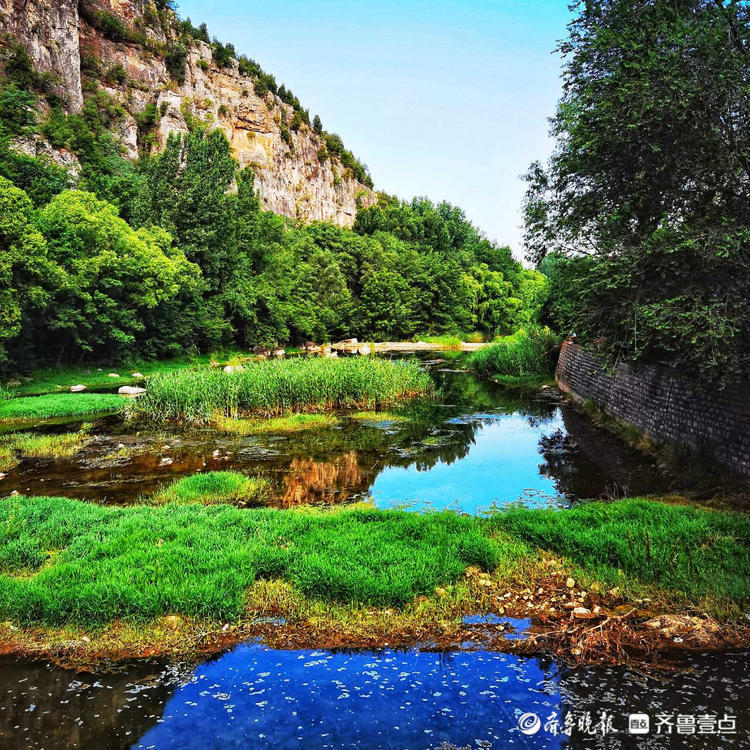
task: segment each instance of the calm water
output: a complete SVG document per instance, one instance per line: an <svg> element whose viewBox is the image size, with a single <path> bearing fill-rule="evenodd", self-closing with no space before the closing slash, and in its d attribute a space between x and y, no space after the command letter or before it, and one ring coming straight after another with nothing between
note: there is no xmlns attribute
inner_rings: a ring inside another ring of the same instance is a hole
<svg viewBox="0 0 750 750"><path fill-rule="evenodd" d="M180 666L137 668L115 675L80 675L39 665L0 662L0 747L10 750L51 750L135 748L198 750L268 747L275 750L333 748L390 748L401 750L439 748L443 743L470 748L554 748L561 747L644 748L691 748L748 747L750 688L747 654L692 657L690 671L670 680L649 679L621 668L566 668L546 660L479 651L452 653L380 651L376 652L278 651L254 644L237 648L194 669ZM629 713L648 713L655 727L657 715L705 716L703 729L711 729L720 718L735 716L737 734L697 734L687 735L631 737L626 730ZM524 713L538 715L541 727L534 735L522 735L517 723ZM576 725L571 737L550 733L555 719L563 729L566 717Z"/></svg>
<svg viewBox="0 0 750 750"><path fill-rule="evenodd" d="M338 428L320 431L235 437L212 432L168 434L136 433L119 421L99 423L95 442L81 455L65 460L27 459L2 482L3 493L15 490L27 494L60 495L125 504L177 478L198 471L231 469L270 478L277 505L285 507L304 503L327 504L372 498L378 506L450 507L468 513L519 500L531 505L561 505L583 498L651 492L666 488L667 481L648 460L594 427L562 401L554 389L524 394L473 378L470 374L446 369L447 362L427 363L439 389L437 403L411 405L406 411L407 421L361 422L343 414ZM131 455L124 455L119 446L125 446Z"/></svg>

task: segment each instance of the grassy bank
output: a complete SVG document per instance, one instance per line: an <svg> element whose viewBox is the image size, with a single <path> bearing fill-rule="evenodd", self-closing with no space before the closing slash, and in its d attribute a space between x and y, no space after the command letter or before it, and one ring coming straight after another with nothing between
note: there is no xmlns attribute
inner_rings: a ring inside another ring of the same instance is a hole
<svg viewBox="0 0 750 750"><path fill-rule="evenodd" d="M383 360L375 358L268 360L247 365L244 370L230 374L204 368L154 376L150 381L147 394L131 403L131 416L156 422L173 421L194 424L209 424L216 416L233 418L254 415L276 416L288 412L318 412L341 408L376 408L430 393L432 385L429 377L415 362Z"/></svg>
<svg viewBox="0 0 750 750"><path fill-rule="evenodd" d="M21 624L96 626L120 618L144 622L169 614L236 622L246 613L248 590L262 581L280 581L301 601L363 606L402 607L421 595L432 595L462 579L470 567L495 573L500 586L507 575L531 582L543 560L554 552L576 576L608 586L616 585L632 596L648 594L671 602L735 616L750 598L750 517L636 500L613 504L595 503L563 511L514 510L487 519L469 518L446 512L427 514L355 508L334 511L253 509L244 511L227 505L170 504L161 506L103 507L69 499L13 497L0 501L0 617ZM233 492L244 478L227 483L208 474L198 480L178 482L168 497L182 502L203 501L212 493ZM266 601L266 613L277 611L283 602Z"/></svg>
<svg viewBox="0 0 750 750"><path fill-rule="evenodd" d="M493 345L479 350L471 355L468 362L470 367L476 372L482 375L496 375L515 378L524 378L530 376L550 376L554 370L559 341L558 337L547 328L529 327L503 339Z"/></svg>
<svg viewBox="0 0 750 750"><path fill-rule="evenodd" d="M112 394L83 393L77 394L65 393L31 397L16 398L0 401L0 422L30 421L44 419L86 417L92 415L118 411L124 409L127 400L118 395Z"/></svg>
<svg viewBox="0 0 750 750"><path fill-rule="evenodd" d="M750 602L750 514L718 512L699 508L635 499L611 503L585 503L569 511L512 509L488 521L490 527L498 528L534 546L554 551L575 563L604 585L613 586L634 581L645 584L653 584L695 603L706 596L729 609L742 602Z"/></svg>

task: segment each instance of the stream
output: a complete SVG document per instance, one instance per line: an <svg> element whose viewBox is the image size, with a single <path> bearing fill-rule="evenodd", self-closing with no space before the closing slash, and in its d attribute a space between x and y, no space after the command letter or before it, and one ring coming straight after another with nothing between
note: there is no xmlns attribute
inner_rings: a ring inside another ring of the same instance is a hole
<svg viewBox="0 0 750 750"><path fill-rule="evenodd" d="M80 674L39 662L0 659L0 749L196 748L200 750L242 748L434 748L681 747L696 748L747 747L750 676L747 653L693 654L676 664L680 672L648 677L625 667L568 667L555 661L478 650L470 643L464 651L444 653L427 649L363 651L274 650L258 643L245 643L200 664L131 663L112 673ZM26 459L3 480L3 494L14 490L33 495L61 495L114 504L128 504L180 477L200 471L228 469L266 477L271 483L274 503L280 507L369 501L379 507L448 508L471 514L519 501L528 505L566 507L586 499L665 491L679 482L590 422L551 388L528 391L512 390L472 377L450 353L438 359L423 360L435 379L438 395L435 403L412 404L395 420L363 419L344 413L335 427L318 431L234 436L212 431L178 432L136 432L118 419L101 419L90 428L95 439L81 454L69 459ZM629 714L648 715L649 734L631 734Z"/></svg>

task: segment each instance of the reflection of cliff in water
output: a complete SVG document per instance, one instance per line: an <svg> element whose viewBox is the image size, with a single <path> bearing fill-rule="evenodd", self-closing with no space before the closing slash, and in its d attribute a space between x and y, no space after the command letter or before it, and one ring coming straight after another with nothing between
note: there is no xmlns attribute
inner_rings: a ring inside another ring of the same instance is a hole
<svg viewBox="0 0 750 750"><path fill-rule="evenodd" d="M364 470L360 467L357 453L352 451L331 461L317 461L307 458L294 458L284 478L284 491L281 501L282 507L288 507L305 504L332 504L366 493L373 478L372 471Z"/></svg>
<svg viewBox="0 0 750 750"><path fill-rule="evenodd" d="M171 679L165 680L165 671L159 667L135 667L122 674L102 675L79 674L38 664L4 659L0 661L0 746L5 750L29 750L33 748L47 748L57 750L118 750L132 747L134 742L161 719L165 704L171 699L178 682L178 668L168 668Z"/></svg>

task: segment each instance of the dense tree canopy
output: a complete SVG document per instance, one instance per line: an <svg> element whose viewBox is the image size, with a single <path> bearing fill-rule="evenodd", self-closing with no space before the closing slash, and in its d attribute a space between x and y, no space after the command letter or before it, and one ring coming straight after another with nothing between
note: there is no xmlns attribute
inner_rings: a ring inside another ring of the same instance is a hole
<svg viewBox="0 0 750 750"><path fill-rule="evenodd" d="M378 207L362 210L353 231L322 223L299 225L261 209L250 169L239 170L223 132L202 128L170 138L163 152L131 164L121 156L108 128L119 121L118 107L99 91L91 95L80 115L66 115L55 107L41 124L29 114L30 99L11 86L0 90L0 174L9 178L2 182L0 272L3 282L0 365L6 368L53 361L139 353L154 356L238 346L328 340L354 336L364 339L389 339L477 330L489 337L510 332L535 319L547 295L544 275L521 268L506 248L495 246L477 231L458 208L420 198L406 204L385 197ZM11 144L12 132L41 133L52 145L74 151L82 167L76 191L73 177L47 159L20 155Z"/></svg>
<svg viewBox="0 0 750 750"><path fill-rule="evenodd" d="M551 315L559 325L594 340L615 356L696 370L709 383L747 377L750 360L750 4L739 0L590 0L580 3L568 37L560 49L566 57L564 94L551 126L557 145L549 165L532 164L526 201L526 242L529 258L543 264L552 281Z"/></svg>

